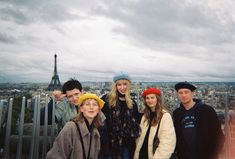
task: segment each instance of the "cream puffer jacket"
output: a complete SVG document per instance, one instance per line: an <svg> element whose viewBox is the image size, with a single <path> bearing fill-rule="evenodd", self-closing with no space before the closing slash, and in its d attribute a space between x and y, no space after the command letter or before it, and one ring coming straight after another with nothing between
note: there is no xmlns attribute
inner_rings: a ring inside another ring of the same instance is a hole
<svg viewBox="0 0 235 159"><path fill-rule="evenodd" d="M154 154L153 154L152 150L153 142L154 137L156 133L158 124L156 126L152 126L150 129L150 131L148 141L148 151L149 159L169 159L174 151L176 143L176 138L175 131L171 115L166 111L164 109L164 113L160 124L158 135L160 142ZM134 159L138 159L139 157L139 153L145 138L146 133L148 128L148 121L144 122L146 118L145 119L145 115L143 115L140 125L141 129L141 133L140 137L136 140L136 148L134 156Z"/></svg>

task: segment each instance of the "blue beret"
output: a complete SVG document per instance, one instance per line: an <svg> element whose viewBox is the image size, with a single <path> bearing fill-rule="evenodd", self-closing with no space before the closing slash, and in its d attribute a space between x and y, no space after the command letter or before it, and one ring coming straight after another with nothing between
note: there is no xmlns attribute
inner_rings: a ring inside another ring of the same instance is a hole
<svg viewBox="0 0 235 159"><path fill-rule="evenodd" d="M124 72L121 72L117 73L115 76L114 74L113 81L114 82L115 82L119 80L123 79L131 81L131 79L128 73Z"/></svg>
<svg viewBox="0 0 235 159"><path fill-rule="evenodd" d="M195 86L186 81L184 82L180 82L175 85L175 90L177 91L182 88L191 89L189 90L193 91L197 88Z"/></svg>

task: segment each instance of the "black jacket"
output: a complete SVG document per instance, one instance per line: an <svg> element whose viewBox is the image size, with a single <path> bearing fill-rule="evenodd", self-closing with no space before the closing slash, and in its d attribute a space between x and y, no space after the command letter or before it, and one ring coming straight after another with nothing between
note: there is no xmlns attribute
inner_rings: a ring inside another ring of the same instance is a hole
<svg viewBox="0 0 235 159"><path fill-rule="evenodd" d="M197 103L194 105L195 109L195 115L197 123L197 130L196 150L197 158L200 159L215 159L218 153L221 149L223 145L224 139L224 137L217 115L215 111L212 107L202 103L198 100L193 100ZM185 112L185 108L181 104L180 107L176 109L173 113L173 117L176 134L177 140L176 147L175 151L179 159L189 159L190 155L188 153L188 146L183 136L182 127L181 122Z"/></svg>
<svg viewBox="0 0 235 159"><path fill-rule="evenodd" d="M135 147L135 139L137 138L126 138L122 136L124 131L122 127L119 127L119 126L124 125L125 111L126 113L129 109L130 110L126 105L122 105L120 112L119 119L121 121L121 125L116 123L118 122L114 119L115 114L112 110L107 99L107 95L105 95L101 98L105 101L104 108L103 106L102 111L106 117L105 124L105 126L100 129L101 139L101 154L104 155L104 159L108 154L112 154L112 156L114 159L118 153L119 155L120 149L119 151L120 146L116 146L119 144L112 144L115 142L110 142L115 140L116 142L116 136L118 139L122 138L122 145L124 145L128 147L131 155L133 155ZM126 131L130 132L134 131L138 127L139 129L140 118L141 120L141 115L138 111L138 107L135 101L133 99L133 106L131 115L128 117L129 123L130 122L135 123L132 128L130 128ZM136 122L133 122L132 118L129 118L130 117L134 117ZM134 132L139 135L138 131ZM118 124L118 129L117 128L116 130ZM129 135L132 133L128 134Z"/></svg>

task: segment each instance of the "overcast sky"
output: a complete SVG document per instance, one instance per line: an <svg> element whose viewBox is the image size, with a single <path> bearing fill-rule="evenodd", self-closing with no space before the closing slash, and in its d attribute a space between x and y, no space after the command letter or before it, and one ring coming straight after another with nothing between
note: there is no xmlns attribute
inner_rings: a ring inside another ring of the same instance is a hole
<svg viewBox="0 0 235 159"><path fill-rule="evenodd" d="M120 71L125 71L129 73L134 81L235 81L235 0L76 0L72 1L64 0L1 0L0 5L0 82L50 82L53 73L54 63L54 54L57 53L58 72L61 82L66 82L70 77L74 77L82 81L111 81L114 74Z"/></svg>

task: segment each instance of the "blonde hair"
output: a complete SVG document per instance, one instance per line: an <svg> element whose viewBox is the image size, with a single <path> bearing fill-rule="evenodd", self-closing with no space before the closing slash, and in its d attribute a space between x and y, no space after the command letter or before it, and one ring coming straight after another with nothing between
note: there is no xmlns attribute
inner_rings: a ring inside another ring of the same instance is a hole
<svg viewBox="0 0 235 159"><path fill-rule="evenodd" d="M93 120L93 123L95 128L98 128L104 125L103 124L101 117L101 110L99 106L99 112ZM82 112L80 111L78 111L78 114L73 118L71 120L77 123L78 122L84 123L82 122L84 122L84 118L85 118ZM81 107L85 104L83 103L87 100L85 100L81 103L80 107Z"/></svg>
<svg viewBox="0 0 235 159"><path fill-rule="evenodd" d="M164 112L163 113L164 107L162 103L162 99L159 95L155 94L155 95L157 99L157 103L155 107L155 113L156 113L151 123L152 126L156 126L162 117ZM144 99L144 103L145 107L144 110L144 114L146 118L147 119L143 122L149 121L147 122L150 122L150 116L151 110L148 106L146 102L146 97L142 98Z"/></svg>
<svg viewBox="0 0 235 159"><path fill-rule="evenodd" d="M131 82L128 80L122 79L120 80L119 80L112 84L111 89L107 97L108 102L111 107L115 107L118 103L117 104L118 100L118 97L117 82L122 80L126 82L127 82L127 92L125 94L125 100L128 107L130 110L133 106L133 102L130 95L130 90Z"/></svg>

